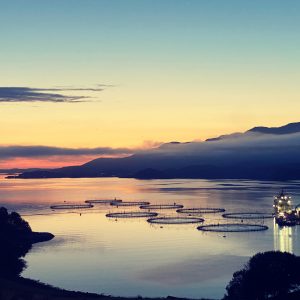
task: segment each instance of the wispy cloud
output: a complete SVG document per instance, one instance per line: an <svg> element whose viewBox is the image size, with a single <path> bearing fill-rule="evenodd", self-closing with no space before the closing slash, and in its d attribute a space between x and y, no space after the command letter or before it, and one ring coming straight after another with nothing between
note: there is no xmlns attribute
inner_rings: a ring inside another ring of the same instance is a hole
<svg viewBox="0 0 300 300"><path fill-rule="evenodd" d="M122 148L99 147L97 148L66 148L60 147L38 146L0 146L0 159L6 159L16 157L25 157L29 158L38 157L61 156L75 156L86 155L113 156L128 155L133 153L134 149Z"/></svg>
<svg viewBox="0 0 300 300"><path fill-rule="evenodd" d="M63 93L70 91L77 92L98 92L103 91L105 85L99 85L95 88L84 88L70 87L48 88L43 88L21 87L0 87L0 102L43 102L66 103L74 103L86 101L91 97L83 95L67 95Z"/></svg>

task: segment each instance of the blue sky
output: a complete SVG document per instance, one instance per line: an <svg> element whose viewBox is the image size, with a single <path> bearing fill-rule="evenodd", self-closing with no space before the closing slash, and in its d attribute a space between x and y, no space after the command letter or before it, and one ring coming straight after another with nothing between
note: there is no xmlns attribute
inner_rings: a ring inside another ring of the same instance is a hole
<svg viewBox="0 0 300 300"><path fill-rule="evenodd" d="M243 131L257 125L276 126L300 120L298 114L300 109L299 92L300 1L256 0L252 1L230 0L171 0L119 0L58 0L44 1L36 0L0 1L0 35L1 39L0 62L1 69L0 78L2 87L26 87L31 91L67 87L67 97L90 97L91 101L80 103L51 103L44 96L40 102L24 101L12 101L8 103L0 94L2 117L0 121L2 141L4 145L33 145L71 147L136 147L144 143L166 142L172 140L186 141L206 138L237 131ZM99 93L88 92L89 89L97 88L99 84L108 85ZM81 87L88 89L80 96L75 89Z"/></svg>
<svg viewBox="0 0 300 300"><path fill-rule="evenodd" d="M234 72L240 73L243 67L250 71L254 64L258 71L265 66L275 69L274 63L288 71L298 67L297 50L299 46L299 13L300 3L296 1L200 1L177 0L151 1L135 0L123 1L80 0L38 1L27 0L25 1L2 1L0 14L1 52L1 65L11 72L30 67L29 73L30 77L26 79L15 74L16 81L40 82L40 71L51 72L46 78L51 82L51 74L67 76L72 72L88 72L86 81L92 81L94 76L100 75L105 81L104 70L110 80L117 78L120 84L125 73L134 76L137 71L154 72L153 68L173 67L174 63L179 68L195 69L206 68L215 69L228 67ZM118 72L120 77L112 74Z"/></svg>

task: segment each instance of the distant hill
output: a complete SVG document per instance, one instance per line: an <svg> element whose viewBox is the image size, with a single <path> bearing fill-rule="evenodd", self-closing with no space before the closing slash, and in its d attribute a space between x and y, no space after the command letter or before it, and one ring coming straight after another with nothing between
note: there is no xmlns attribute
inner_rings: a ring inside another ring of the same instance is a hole
<svg viewBox="0 0 300 300"><path fill-rule="evenodd" d="M33 171L42 170L39 168L30 168L24 169L14 168L12 169L0 169L0 174L18 174L24 172L29 172Z"/></svg>
<svg viewBox="0 0 300 300"><path fill-rule="evenodd" d="M297 123L290 123L284 126L280 127L265 127L259 126L261 127L255 127L249 130L248 132L260 133L267 134L276 134L274 135L290 134L299 133L300 131L300 122L295 122Z"/></svg>
<svg viewBox="0 0 300 300"><path fill-rule="evenodd" d="M239 133L234 133L226 135L222 135L218 137L206 139L206 141L220 141L218 140L237 138L248 135L259 134L269 134L276 135L289 134L300 133L300 122L295 122L297 123L290 123L286 125L279 127L270 127L258 126L251 129L243 133L237 132Z"/></svg>
<svg viewBox="0 0 300 300"><path fill-rule="evenodd" d="M185 143L173 142L164 144L157 148L145 151L140 151L128 157L122 158L99 158L86 163L80 166L73 166L49 170L40 170L22 173L18 178L30 178L89 177L131 177L144 179L163 178L205 178L209 179L224 178L240 178L277 180L300 179L300 123L292 123L284 126L275 128L261 127L255 127L243 133L236 133L222 136L202 142L193 142Z"/></svg>

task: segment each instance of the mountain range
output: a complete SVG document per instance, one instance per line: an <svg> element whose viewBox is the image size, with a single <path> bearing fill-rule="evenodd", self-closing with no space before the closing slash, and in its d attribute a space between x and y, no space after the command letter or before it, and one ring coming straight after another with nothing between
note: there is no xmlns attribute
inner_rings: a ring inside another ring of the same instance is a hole
<svg viewBox="0 0 300 300"><path fill-rule="evenodd" d="M177 178L231 179L289 180L294 179L300 179L300 122L278 127L255 127L243 133L235 133L212 138L201 142L197 141L185 143L176 142L166 143L156 148L148 150L141 150L130 156L121 158L99 158L78 166L73 166L54 169L27 171L20 174L16 178L58 178L67 177L71 178L88 177L128 177L142 179Z"/></svg>

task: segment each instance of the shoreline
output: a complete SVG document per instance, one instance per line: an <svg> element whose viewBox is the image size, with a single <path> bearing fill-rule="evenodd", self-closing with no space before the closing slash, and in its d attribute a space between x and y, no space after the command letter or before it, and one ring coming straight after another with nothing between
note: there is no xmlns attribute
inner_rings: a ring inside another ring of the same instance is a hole
<svg viewBox="0 0 300 300"><path fill-rule="evenodd" d="M218 299L204 298L181 298L172 296L162 297L154 297L152 298L139 296L133 297L112 296L108 295L76 291L71 291L59 288L31 279L20 277L13 279L9 279L0 277L0 299L3 300L69 300L76 300L216 300ZM295 291L281 297L281 296L270 297L269 300L298 300L300 296L300 291Z"/></svg>
<svg viewBox="0 0 300 300"><path fill-rule="evenodd" d="M21 277L13 279L0 278L0 299L3 300L20 299L24 299L55 300L65 300L69 299L88 300L197 300L197 299L179 298L171 296L158 298L150 298L138 296L132 297L113 296L93 293L76 291L71 291L62 289L43 283L34 280ZM198 300L214 300L212 299L204 298L199 298Z"/></svg>

